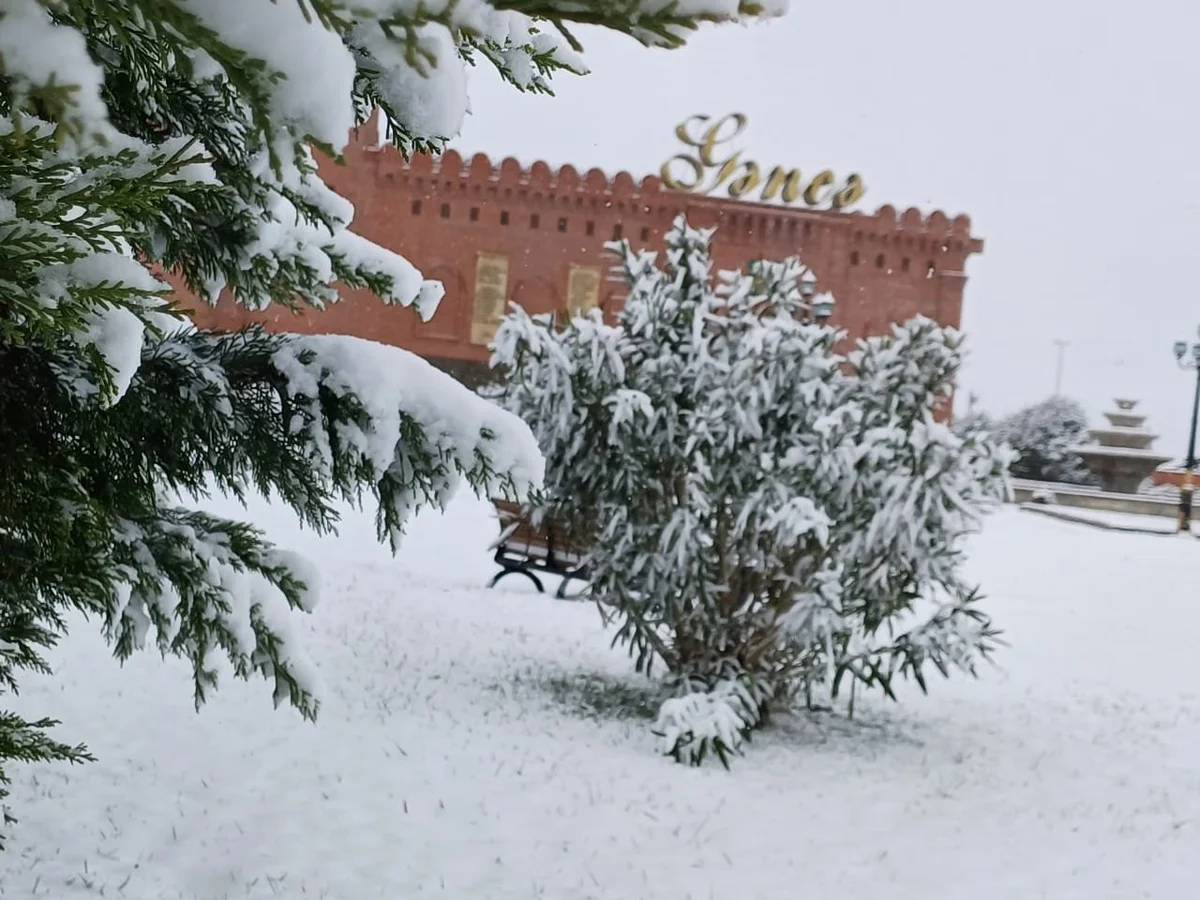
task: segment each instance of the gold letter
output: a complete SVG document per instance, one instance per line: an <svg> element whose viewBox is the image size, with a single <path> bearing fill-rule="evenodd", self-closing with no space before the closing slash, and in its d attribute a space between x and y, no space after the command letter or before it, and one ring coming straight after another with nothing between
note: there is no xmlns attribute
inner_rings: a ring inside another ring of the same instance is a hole
<svg viewBox="0 0 1200 900"><path fill-rule="evenodd" d="M697 139L690 136L688 129L691 122L698 122L702 124L709 121L709 117L705 115L694 115L680 123L675 129L675 133L680 142L691 147L700 147L703 142L703 137Z"/></svg>
<svg viewBox="0 0 1200 900"><path fill-rule="evenodd" d="M660 176L665 186L672 190L695 191L699 189L703 180L705 166L701 161L682 152L666 161L660 169ZM675 133L680 142L689 147L700 148L704 143L704 136L697 138L690 135L689 128L692 122L706 123L710 117L703 115L696 115L685 120L676 126ZM691 179L686 181L674 177L670 168L674 162L680 162L689 167L692 173Z"/></svg>
<svg viewBox="0 0 1200 900"><path fill-rule="evenodd" d="M697 137L692 135L690 126L694 123L704 125L710 121L710 117L703 115L695 115L683 121L675 129L676 136L683 144L698 149L696 158L681 153L667 161L660 171L664 185L670 189L708 193L717 188L729 178L737 167L740 154L736 153L724 160L718 160L715 156L716 146L726 142L739 135L746 125L746 117L741 114L730 114L710 125ZM671 165L676 162L682 162L691 169L692 179L680 180L671 173ZM720 167L713 183L705 188L700 188L705 170ZM732 121L735 129L726 137L721 134L726 123Z"/></svg>
<svg viewBox="0 0 1200 900"><path fill-rule="evenodd" d="M749 160L745 165L744 174L730 185L728 192L731 197L737 199L752 191L758 184L760 180L759 168L755 162Z"/></svg>
<svg viewBox="0 0 1200 900"><path fill-rule="evenodd" d="M834 176L832 172L828 170L823 170L816 175L804 192L804 202L810 206L816 206L822 203L822 199L818 194L819 191L833 184L834 180Z"/></svg>
<svg viewBox="0 0 1200 900"><path fill-rule="evenodd" d="M672 190L693 191L698 189L703 179L704 169L698 161L685 155L681 154L670 159L661 166L660 176L665 186ZM671 171L671 165L676 162L682 162L691 168L693 176L688 183L675 178Z"/></svg>
<svg viewBox="0 0 1200 900"><path fill-rule="evenodd" d="M838 209L849 206L861 199L865 191L860 174L851 174L847 179L845 187L834 195L832 204L833 208Z"/></svg>
<svg viewBox="0 0 1200 900"><path fill-rule="evenodd" d="M734 173L740 163L740 151L727 158L716 173L713 180L712 184L707 188L706 193L710 193L718 188L728 180Z"/></svg>
<svg viewBox="0 0 1200 900"><path fill-rule="evenodd" d="M739 135L744 129L747 123L747 118L743 114L735 113L726 116L716 122L705 131L702 141L699 145L699 157L704 167L712 167L718 165L722 162L715 159L714 152L717 144L726 143ZM732 133L725 137L721 137L720 133L725 123L733 120L735 127ZM703 121L707 121L707 117L700 117ZM677 134L681 133L677 129Z"/></svg>
<svg viewBox="0 0 1200 900"><path fill-rule="evenodd" d="M800 169L785 170L782 166L776 166L769 174L768 179L761 196L762 201L771 201L777 192L782 188L782 198L785 203L794 203L800 195L802 176Z"/></svg>
<svg viewBox="0 0 1200 900"><path fill-rule="evenodd" d="M712 182L705 191L706 194L716 190L735 172L740 160L740 151L735 152L722 161L714 157L717 144L725 143L740 134L746 123L746 116L739 114L731 114L717 121L705 131L698 152L700 164L706 168L719 168ZM734 131L727 137L721 137L721 131L726 122L733 120Z"/></svg>

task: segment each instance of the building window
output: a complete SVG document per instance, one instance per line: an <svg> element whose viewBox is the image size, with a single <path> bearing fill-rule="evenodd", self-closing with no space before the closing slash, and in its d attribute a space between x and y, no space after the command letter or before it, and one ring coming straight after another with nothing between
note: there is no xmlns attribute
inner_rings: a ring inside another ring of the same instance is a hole
<svg viewBox="0 0 1200 900"><path fill-rule="evenodd" d="M850 266L859 266L859 254L856 250L850 253Z"/></svg>
<svg viewBox="0 0 1200 900"><path fill-rule="evenodd" d="M612 236L612 240L617 241L621 240L623 236L623 229L621 224L618 224L613 227Z"/></svg>
<svg viewBox="0 0 1200 900"><path fill-rule="evenodd" d="M906 257L902 259L901 267L903 272L910 272L910 259Z"/></svg>
<svg viewBox="0 0 1200 900"><path fill-rule="evenodd" d="M471 207L469 213L469 217L470 221L474 222L478 221L479 217L480 211L478 207Z"/></svg>
<svg viewBox="0 0 1200 900"><path fill-rule="evenodd" d="M417 216L421 214L422 208L422 200L413 200L411 206L411 211L412 215Z"/></svg>
<svg viewBox="0 0 1200 900"><path fill-rule="evenodd" d="M881 269L885 267L885 258L884 254L878 254L876 258L875 263L876 267Z"/></svg>
<svg viewBox="0 0 1200 900"><path fill-rule="evenodd" d="M500 224L505 226L509 224L509 212L505 210L500 212Z"/></svg>
<svg viewBox="0 0 1200 900"><path fill-rule="evenodd" d="M585 231L587 236L593 236L595 232L595 221L586 221Z"/></svg>
<svg viewBox="0 0 1200 900"><path fill-rule="evenodd" d="M450 204L446 203L441 205L440 214L441 218L446 219L450 218Z"/></svg>
<svg viewBox="0 0 1200 900"><path fill-rule="evenodd" d="M536 229L540 227L540 218L539 214L535 213L530 216L530 229Z"/></svg>
<svg viewBox="0 0 1200 900"><path fill-rule="evenodd" d="M563 233L567 232L568 222L567 218L563 217L558 219L558 231Z"/></svg>
<svg viewBox="0 0 1200 900"><path fill-rule="evenodd" d="M650 228L644 226L641 230L640 237L641 241L645 242L649 241L651 232L650 233Z"/></svg>

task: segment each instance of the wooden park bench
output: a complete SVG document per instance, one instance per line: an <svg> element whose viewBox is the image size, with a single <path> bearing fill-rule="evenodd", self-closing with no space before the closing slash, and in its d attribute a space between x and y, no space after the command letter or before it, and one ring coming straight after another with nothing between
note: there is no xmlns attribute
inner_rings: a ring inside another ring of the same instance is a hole
<svg viewBox="0 0 1200 900"><path fill-rule="evenodd" d="M492 500L498 515L501 529L501 535L492 546L495 551L494 560L501 567L488 586L493 587L504 577L511 574L521 574L530 579L540 593L544 593L543 583L536 573L541 572L559 576L563 579L554 596L564 600L566 587L571 580L587 581L586 553L566 539L562 529L556 527L552 521L545 521L540 528L533 525L526 510L519 504L499 499Z"/></svg>

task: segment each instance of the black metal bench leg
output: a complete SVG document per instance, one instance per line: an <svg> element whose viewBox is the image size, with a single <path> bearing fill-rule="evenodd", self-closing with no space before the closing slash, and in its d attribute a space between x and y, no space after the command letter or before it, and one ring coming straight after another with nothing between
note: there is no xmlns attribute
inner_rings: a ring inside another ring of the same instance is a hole
<svg viewBox="0 0 1200 900"><path fill-rule="evenodd" d="M509 566L504 566L502 570L493 577L489 584L489 588L494 587L503 578L511 574L520 574L526 576L534 585L539 593L545 593L544 585L536 575L526 569Z"/></svg>
<svg viewBox="0 0 1200 900"><path fill-rule="evenodd" d="M566 591L570 582L574 580L578 580L585 583L585 587L581 590L586 590L586 586L587 578L577 573L573 572L563 576L559 586L555 593L556 599L578 599L580 595L578 594L568 597Z"/></svg>

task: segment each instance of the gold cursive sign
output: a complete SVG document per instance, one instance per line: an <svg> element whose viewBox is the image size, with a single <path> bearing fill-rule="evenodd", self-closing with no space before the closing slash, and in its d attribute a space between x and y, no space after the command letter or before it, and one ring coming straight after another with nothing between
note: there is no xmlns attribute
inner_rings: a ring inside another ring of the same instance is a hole
<svg viewBox="0 0 1200 900"><path fill-rule="evenodd" d="M784 203L791 204L801 200L810 207L846 208L858 201L866 191L860 174L850 174L839 188L833 173L827 169L816 173L806 185L800 170L777 166L764 176L757 162L743 159L740 150L721 158L718 148L734 139L744 131L748 121L744 114L732 113L714 121L707 115L693 116L678 125L674 131L679 140L694 151L694 155L684 152L673 157L663 164L660 174L664 185L670 189L698 193L711 193L726 185L729 196L741 200L761 186L760 199L769 202L779 196ZM711 181L706 182L706 176L711 173Z"/></svg>

